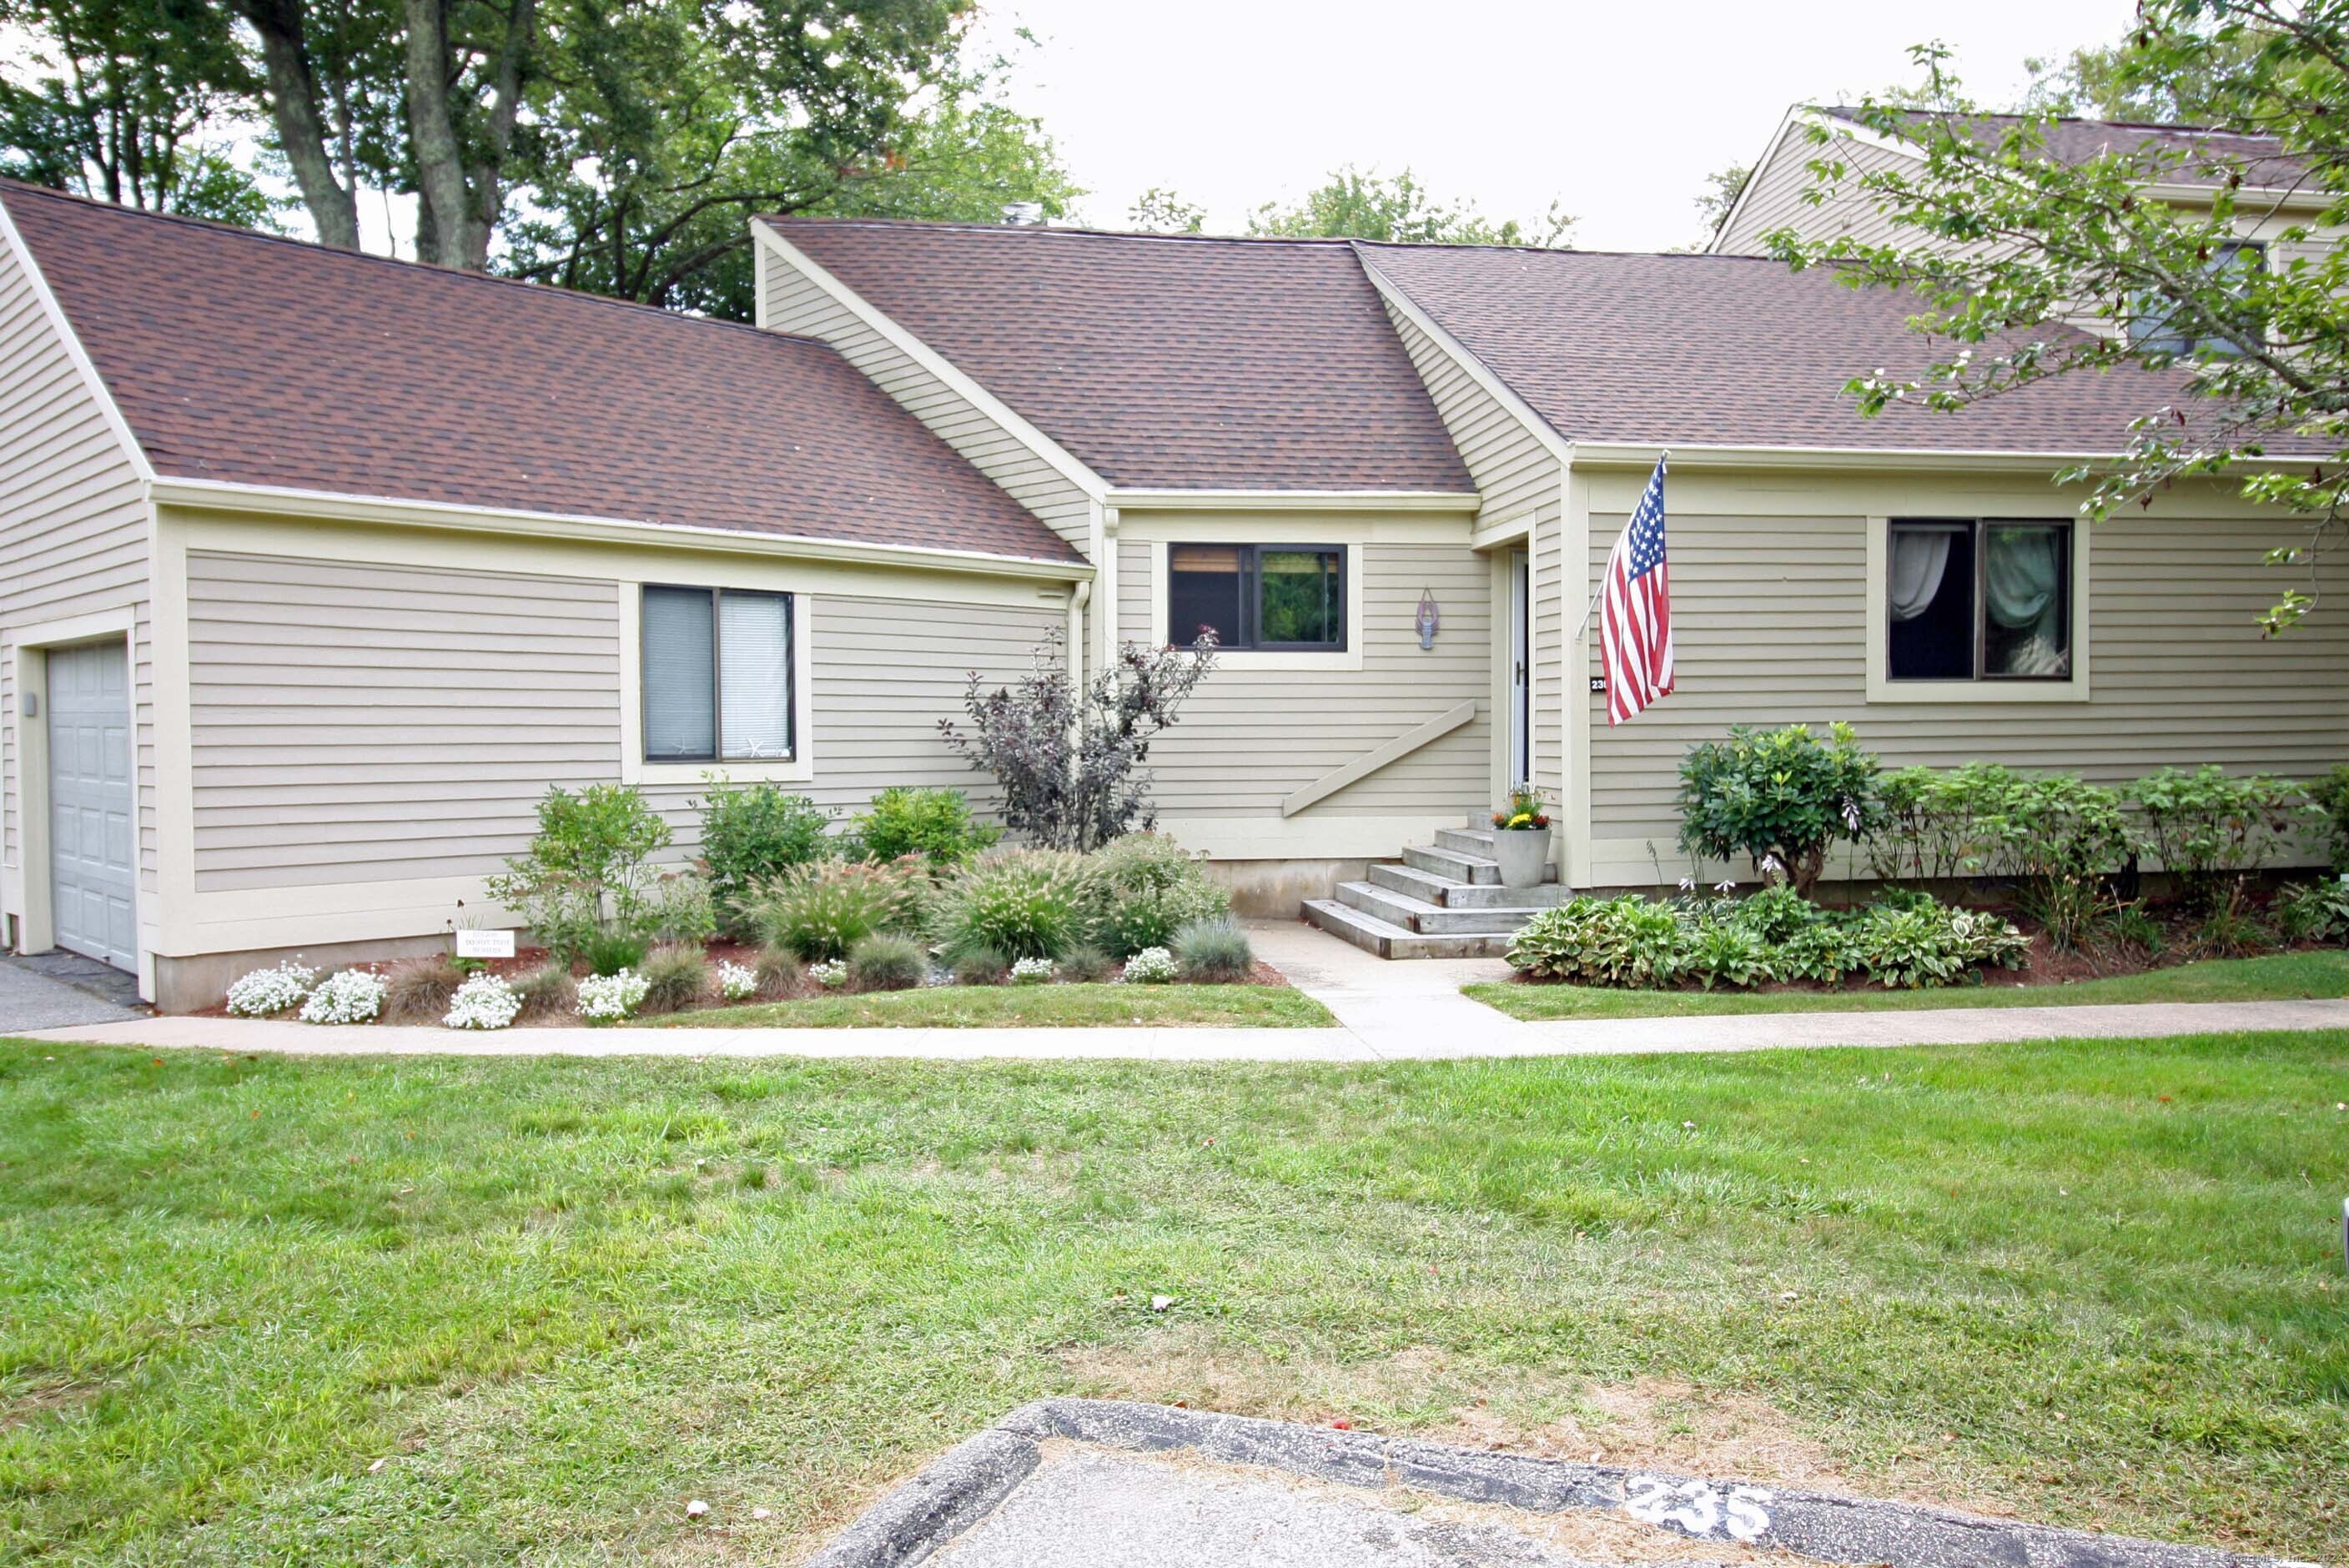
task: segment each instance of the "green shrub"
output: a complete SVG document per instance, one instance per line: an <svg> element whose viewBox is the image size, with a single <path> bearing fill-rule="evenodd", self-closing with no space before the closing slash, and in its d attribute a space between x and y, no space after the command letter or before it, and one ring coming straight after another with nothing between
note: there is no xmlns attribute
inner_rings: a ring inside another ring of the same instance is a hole
<svg viewBox="0 0 2349 1568"><path fill-rule="evenodd" d="M973 820L965 792L952 789L887 788L873 798L868 810L855 819L852 828L865 859L888 861L907 855L921 855L937 872L950 871L972 861L1000 840L1001 829Z"/></svg>
<svg viewBox="0 0 2349 1568"><path fill-rule="evenodd" d="M2271 908L2279 931L2289 940L2300 942L2334 942L2349 938L2349 886L2331 878L2315 882L2294 884L2280 892Z"/></svg>
<svg viewBox="0 0 2349 1568"><path fill-rule="evenodd" d="M449 1011L451 999L467 976L449 954L438 954L398 963L385 973L386 995L381 1016L388 1022L439 1025Z"/></svg>
<svg viewBox="0 0 2349 1568"><path fill-rule="evenodd" d="M598 976L609 976L635 967L644 960L648 945L643 938L626 931L596 931L587 938L580 956L586 962L592 974Z"/></svg>
<svg viewBox="0 0 2349 1568"><path fill-rule="evenodd" d="M1803 724L1766 732L1733 726L1726 740L1692 747L1681 765L1682 846L1691 853L1720 861L1744 855L1766 879L1780 874L1807 898L1825 870L1826 854L1836 840L1863 841L1877 822L1878 758L1859 748L1850 726L1837 721L1823 741Z"/></svg>
<svg viewBox="0 0 2349 1568"><path fill-rule="evenodd" d="M903 861L881 864L832 861L805 863L759 885L741 904L743 921L764 946L785 948L807 962L841 958L859 941L874 934L915 928L921 915L921 892L927 882L918 861Z"/></svg>
<svg viewBox="0 0 2349 1568"><path fill-rule="evenodd" d="M1009 962L996 949L983 946L969 950L957 957L952 967L954 983L958 985L998 985L1005 983L1009 976Z"/></svg>
<svg viewBox="0 0 2349 1568"><path fill-rule="evenodd" d="M2269 776L2230 777L2219 765L2209 765L2191 772L2165 768L2139 780L2133 792L2142 817L2146 845L2177 881L2184 898L2198 907L2211 909L2230 897L2230 886L2261 868L2307 810L2306 793L2298 785Z"/></svg>
<svg viewBox="0 0 2349 1568"><path fill-rule="evenodd" d="M1806 981L1835 986L1863 968L1862 954L1855 934L1852 918L1835 914L1788 935L1771 954L1772 974L1779 981Z"/></svg>
<svg viewBox="0 0 2349 1568"><path fill-rule="evenodd" d="M1700 922L1691 934L1681 958L1680 975L1696 980L1708 991L1718 983L1733 988L1746 988L1772 977L1771 945L1756 930L1727 920Z"/></svg>
<svg viewBox="0 0 2349 1568"><path fill-rule="evenodd" d="M951 959L984 947L1009 960L1030 957L1061 958L1082 935L1090 872L1084 858L1061 850L1022 850L993 852L962 870L940 890L931 923L932 933Z"/></svg>
<svg viewBox="0 0 2349 1568"><path fill-rule="evenodd" d="M558 959L578 956L592 934L605 930L647 935L652 893L657 876L650 858L671 842L671 830L633 788L599 783L574 793L552 786L537 806L539 829L526 854L507 860L505 871L487 880L491 898L517 913Z"/></svg>
<svg viewBox="0 0 2349 1568"><path fill-rule="evenodd" d="M1196 921L1181 927L1169 946L1185 981L1203 983L1232 983L1248 980L1254 974L1255 956L1247 933L1226 916Z"/></svg>
<svg viewBox="0 0 2349 1568"><path fill-rule="evenodd" d="M665 946L649 953L636 971L646 983L646 993L636 1011L647 1014L677 1012L695 1006L706 999L710 985L710 973L704 953L697 947Z"/></svg>
<svg viewBox="0 0 2349 1568"><path fill-rule="evenodd" d="M2337 872L2349 869L2349 764L2337 765L2323 778L2310 782L2304 788L2329 832L2332 869Z"/></svg>
<svg viewBox="0 0 2349 1568"><path fill-rule="evenodd" d="M1079 943L1071 946L1057 963L1060 978L1077 983L1100 983L1105 981L1115 968L1116 959L1102 947L1090 943Z"/></svg>
<svg viewBox="0 0 2349 1568"><path fill-rule="evenodd" d="M784 947L771 945L759 950L752 966L757 981L757 996L762 999L772 999L794 994L802 988L806 977L805 967L798 956Z"/></svg>
<svg viewBox="0 0 2349 1568"><path fill-rule="evenodd" d="M864 936L851 948L847 956L848 982L854 989L864 992L905 990L922 985L928 976L928 957L916 942L902 935L882 934Z"/></svg>
<svg viewBox="0 0 2349 1568"><path fill-rule="evenodd" d="M1506 955L1513 967L1534 977L1609 986L1649 987L1669 984L1679 973L1684 937L1679 914L1671 908L1630 893L1606 901L1582 894L1561 905L1537 913L1513 937Z"/></svg>
<svg viewBox="0 0 2349 1568"><path fill-rule="evenodd" d="M576 987L569 965L552 962L510 980L511 988L522 1005L518 1018L542 1018L570 1013L576 1006Z"/></svg>
<svg viewBox="0 0 2349 1568"><path fill-rule="evenodd" d="M740 920L740 906L757 888L795 868L825 858L825 834L835 815L802 796L785 792L771 782L729 787L713 775L699 806L702 820L700 851L718 904L730 922Z"/></svg>
<svg viewBox="0 0 2349 1568"><path fill-rule="evenodd" d="M1087 891L1087 926L1092 939L1120 959L1153 946L1169 946L1180 928L1229 913L1229 892L1207 877L1201 861L1164 834L1129 834L1104 847L1090 858Z"/></svg>
<svg viewBox="0 0 2349 1568"><path fill-rule="evenodd" d="M1950 771L1915 766L1886 776L1878 782L1879 820L1865 843L1871 873L1886 882L2009 874L2000 821L2020 776L2001 764L1973 763Z"/></svg>
<svg viewBox="0 0 2349 1568"><path fill-rule="evenodd" d="M663 876L650 892L641 934L659 943L698 946L718 933L719 922L712 882L698 872L684 870Z"/></svg>
<svg viewBox="0 0 2349 1568"><path fill-rule="evenodd" d="M1983 824L1984 834L2004 869L2020 879L2020 898L2024 909L2042 923L2054 947L2066 950L2079 946L2113 906L2106 880L2127 863L2132 851L2131 835L2120 792L2071 775L2013 775Z"/></svg>

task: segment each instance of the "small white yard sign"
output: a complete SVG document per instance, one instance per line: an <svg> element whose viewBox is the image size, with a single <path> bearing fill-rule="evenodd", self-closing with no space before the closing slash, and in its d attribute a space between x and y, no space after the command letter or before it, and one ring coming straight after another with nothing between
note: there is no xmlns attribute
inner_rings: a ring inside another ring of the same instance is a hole
<svg viewBox="0 0 2349 1568"><path fill-rule="evenodd" d="M515 934L510 930L482 930L460 929L455 932L457 958L491 959L512 958L516 954Z"/></svg>

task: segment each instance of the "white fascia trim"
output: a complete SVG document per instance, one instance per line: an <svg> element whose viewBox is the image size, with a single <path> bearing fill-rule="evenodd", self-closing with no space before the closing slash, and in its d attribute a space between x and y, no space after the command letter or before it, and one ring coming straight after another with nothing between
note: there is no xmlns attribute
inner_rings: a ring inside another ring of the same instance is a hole
<svg viewBox="0 0 2349 1568"><path fill-rule="evenodd" d="M1572 446L1572 462L1586 469L1651 467L1661 453L1670 451L1674 468L1758 468L1867 470L1996 469L2037 470L2049 465L2111 461L2124 455L2114 451L2023 451L1963 449L1857 449L1799 446L1737 446L1700 443L1577 443ZM2302 468L2322 458L2300 456L2241 459L2241 469Z"/></svg>
<svg viewBox="0 0 2349 1568"><path fill-rule="evenodd" d="M1108 491L1108 501L1121 509L1203 511L1321 511L1438 512L1475 511L1481 502L1475 492L1330 490L1294 490L1140 489L1116 488Z"/></svg>
<svg viewBox="0 0 2349 1568"><path fill-rule="evenodd" d="M859 542L781 533L764 533L584 515L494 509L201 480L158 479L150 488L157 503L301 519L461 529L502 534L771 555L1070 582L1092 578L1092 563L994 555L980 552Z"/></svg>
<svg viewBox="0 0 2349 1568"><path fill-rule="evenodd" d="M1097 502L1105 500L1111 487L1103 478L956 366L840 282L761 219L750 222L754 242L800 271L814 285L1019 441Z"/></svg>
<svg viewBox="0 0 2349 1568"><path fill-rule="evenodd" d="M1404 289L1380 270L1365 247L1358 244L1351 248L1373 286L1490 397L1494 398L1562 464L1571 461L1572 445L1526 403L1506 383L1417 304Z"/></svg>
<svg viewBox="0 0 2349 1568"><path fill-rule="evenodd" d="M4 201L0 202L0 239L24 268L40 308L58 335L86 387L94 397L138 479L151 483L157 475L47 283L35 256L16 228Z"/></svg>

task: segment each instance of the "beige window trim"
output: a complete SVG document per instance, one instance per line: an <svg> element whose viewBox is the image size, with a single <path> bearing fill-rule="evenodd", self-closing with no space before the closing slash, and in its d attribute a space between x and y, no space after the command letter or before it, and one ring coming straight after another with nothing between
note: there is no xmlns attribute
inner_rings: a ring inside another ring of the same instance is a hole
<svg viewBox="0 0 2349 1568"><path fill-rule="evenodd" d="M1226 670L1359 671L1363 668L1363 602L1364 562L1371 544L1366 531L1317 524L1257 521L1185 521L1178 530L1183 542L1345 546L1348 553L1345 572L1347 647L1335 651L1235 650L1217 652L1215 667ZM1162 648L1168 645L1167 605L1170 538L1150 540L1150 647Z"/></svg>
<svg viewBox="0 0 2349 1568"><path fill-rule="evenodd" d="M1999 706L2085 702L2091 698L2089 653L2093 639L2089 615L2091 527L2084 519L2072 519L2071 676L2064 681L1891 681L1889 676L1889 586L1890 516L1868 518L1867 557L1867 700L1871 704L1951 704ZM2003 521L1993 516L1980 521Z"/></svg>
<svg viewBox="0 0 2349 1568"><path fill-rule="evenodd" d="M647 761L643 756L642 628L641 618L643 579L619 583L621 704L621 782L632 785L700 784L712 776L732 783L812 783L816 738L812 719L811 676L817 620L815 596L792 590L792 611L794 736L792 758L768 760L737 758L673 763ZM722 580L713 584L721 587L738 585Z"/></svg>

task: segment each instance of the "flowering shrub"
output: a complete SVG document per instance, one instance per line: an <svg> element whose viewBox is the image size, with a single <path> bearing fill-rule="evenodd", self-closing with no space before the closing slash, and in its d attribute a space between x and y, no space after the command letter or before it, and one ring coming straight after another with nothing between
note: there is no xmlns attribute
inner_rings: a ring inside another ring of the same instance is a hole
<svg viewBox="0 0 2349 1568"><path fill-rule="evenodd" d="M1152 946L1135 954L1126 961L1122 978L1128 983L1149 984L1164 984L1174 981L1178 975L1179 966L1172 953L1164 946Z"/></svg>
<svg viewBox="0 0 2349 1568"><path fill-rule="evenodd" d="M449 1028L493 1030L510 1026L522 1009L522 999L505 980L487 972L470 976L456 991L443 1022Z"/></svg>
<svg viewBox="0 0 2349 1568"><path fill-rule="evenodd" d="M1692 853L1719 861L1746 855L1768 881L1780 874L1807 898L1825 870L1827 852L1837 839L1857 841L1868 838L1878 820L1878 758L1859 747L1851 727L1837 721L1823 741L1803 724L1766 732L1734 725L1725 740L1691 748L1681 765L1682 846Z"/></svg>
<svg viewBox="0 0 2349 1568"><path fill-rule="evenodd" d="M846 984L849 974L848 965L842 959L833 959L811 965L805 973L821 987L826 990L838 990Z"/></svg>
<svg viewBox="0 0 2349 1568"><path fill-rule="evenodd" d="M1055 976L1054 962L1046 958L1023 958L1014 963L1009 969L1009 979L1013 985L1039 985L1050 983Z"/></svg>
<svg viewBox="0 0 2349 1568"><path fill-rule="evenodd" d="M760 984L757 973L751 968L728 961L722 961L717 965L716 975L717 986L721 998L731 1003L747 1000L758 992Z"/></svg>
<svg viewBox="0 0 2349 1568"><path fill-rule="evenodd" d="M644 1001L650 983L634 969L624 969L612 975L593 975L577 983L577 1006L582 1016L594 1021L613 1021L626 1017Z"/></svg>
<svg viewBox="0 0 2349 1568"><path fill-rule="evenodd" d="M237 1016L261 1017L280 1013L304 1001L317 979L317 971L288 962L270 968L248 973L231 985L226 995L228 1011Z"/></svg>
<svg viewBox="0 0 2349 1568"><path fill-rule="evenodd" d="M332 975L312 992L302 1006L299 1017L305 1023L340 1025L370 1023L380 1015L387 996L386 981L373 973L347 969Z"/></svg>

